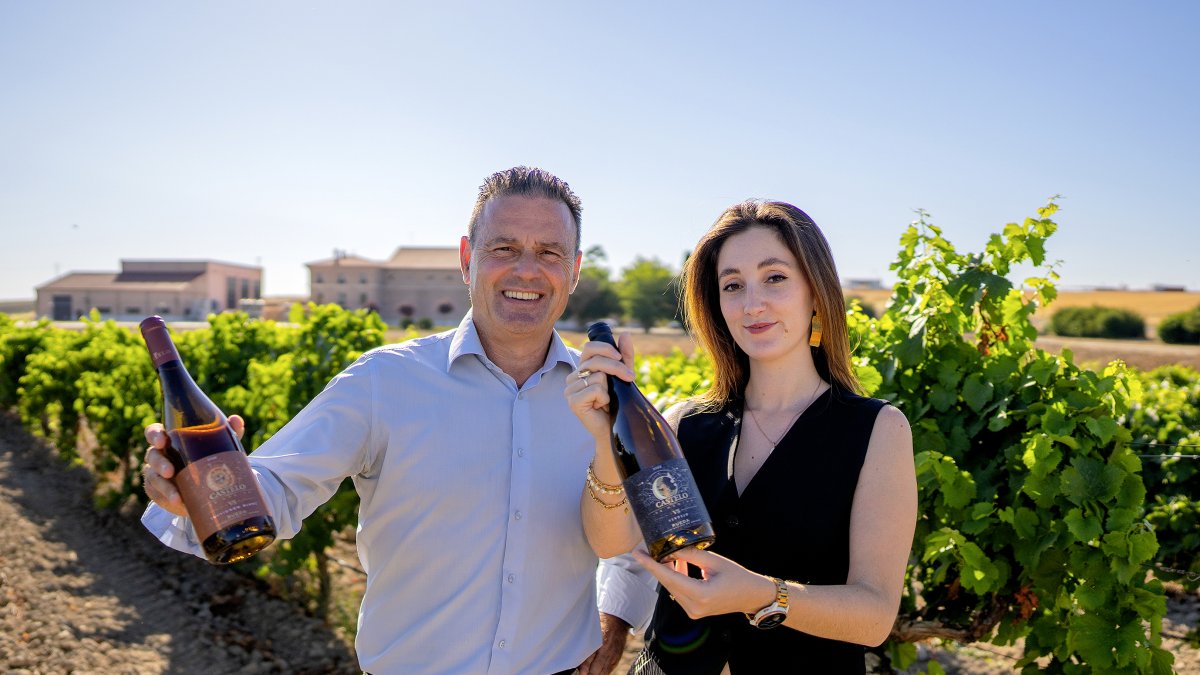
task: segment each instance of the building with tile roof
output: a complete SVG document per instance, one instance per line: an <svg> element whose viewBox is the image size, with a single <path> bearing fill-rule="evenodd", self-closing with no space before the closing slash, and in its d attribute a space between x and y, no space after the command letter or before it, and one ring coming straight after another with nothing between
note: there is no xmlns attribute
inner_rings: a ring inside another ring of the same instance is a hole
<svg viewBox="0 0 1200 675"><path fill-rule="evenodd" d="M409 320L428 319L438 325L453 325L458 323L469 308L469 296L460 271L458 249L454 247L398 247L388 260L374 260L338 252L331 258L309 263L311 300L319 304L334 303L349 309L367 308L376 310L386 322L396 324Z"/></svg>
<svg viewBox="0 0 1200 675"><path fill-rule="evenodd" d="M135 321L157 313L169 320L203 320L210 313L236 309L242 299L261 299L262 267L206 260L122 260L119 272L69 272L37 287L36 315L57 320L75 320L96 308L104 319Z"/></svg>

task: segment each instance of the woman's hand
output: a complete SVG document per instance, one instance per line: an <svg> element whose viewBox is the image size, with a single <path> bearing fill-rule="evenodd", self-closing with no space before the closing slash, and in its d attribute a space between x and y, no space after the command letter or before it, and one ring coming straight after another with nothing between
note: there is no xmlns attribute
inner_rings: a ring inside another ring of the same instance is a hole
<svg viewBox="0 0 1200 675"><path fill-rule="evenodd" d="M611 424L607 412L609 402L607 376L614 376L629 382L635 381L632 367L634 360L634 349L631 338L625 332L618 337L619 350L604 342L590 341L583 346L578 370L568 376L564 393L572 410L592 435L598 440L607 439L611 432Z"/></svg>
<svg viewBox="0 0 1200 675"><path fill-rule="evenodd" d="M656 578L692 619L708 616L739 612L752 614L772 603L776 595L776 585L770 578L750 571L732 560L708 551L686 548L674 553L669 560L659 563L640 548L633 551L634 558ZM702 579L688 577L687 567L689 563L701 569Z"/></svg>

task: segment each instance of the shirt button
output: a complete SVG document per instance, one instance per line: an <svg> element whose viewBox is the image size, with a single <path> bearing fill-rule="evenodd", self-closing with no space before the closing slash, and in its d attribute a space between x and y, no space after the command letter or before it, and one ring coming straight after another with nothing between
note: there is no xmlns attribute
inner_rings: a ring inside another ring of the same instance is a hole
<svg viewBox="0 0 1200 675"><path fill-rule="evenodd" d="M518 395L518 399L522 399L522 401L525 397L525 396L524 392L520 392Z"/></svg>
<svg viewBox="0 0 1200 675"><path fill-rule="evenodd" d="M523 515L520 511L516 511L514 514L514 519L517 520L521 520L523 516Z"/></svg>
<svg viewBox="0 0 1200 675"><path fill-rule="evenodd" d="M504 640L500 640L497 645L499 649L504 649L506 645L506 641Z"/></svg>
<svg viewBox="0 0 1200 675"><path fill-rule="evenodd" d="M739 524L739 519L735 515L731 515L727 517L726 522L727 525L732 528L736 528Z"/></svg>
<svg viewBox="0 0 1200 675"><path fill-rule="evenodd" d="M522 448L517 448L517 453L519 457L523 457L525 453L524 449Z"/></svg>
<svg viewBox="0 0 1200 675"><path fill-rule="evenodd" d="M511 584L515 582L515 574L510 573L507 577L507 581Z"/></svg>

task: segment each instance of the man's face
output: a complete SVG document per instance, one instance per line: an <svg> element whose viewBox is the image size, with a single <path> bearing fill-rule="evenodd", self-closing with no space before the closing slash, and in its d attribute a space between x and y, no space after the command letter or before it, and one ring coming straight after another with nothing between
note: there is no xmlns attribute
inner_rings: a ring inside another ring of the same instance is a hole
<svg viewBox="0 0 1200 675"><path fill-rule="evenodd" d="M473 319L485 343L522 339L545 340L565 309L569 295L577 282L580 260L575 240L575 229L567 205L558 200L534 196L508 195L491 199L485 204L476 230L474 247L464 236L460 244L460 261L464 278L470 289Z"/></svg>

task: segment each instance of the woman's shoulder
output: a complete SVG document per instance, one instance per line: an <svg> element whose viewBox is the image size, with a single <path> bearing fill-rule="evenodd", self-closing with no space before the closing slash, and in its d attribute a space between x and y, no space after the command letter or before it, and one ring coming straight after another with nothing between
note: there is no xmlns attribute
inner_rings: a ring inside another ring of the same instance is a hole
<svg viewBox="0 0 1200 675"><path fill-rule="evenodd" d="M896 409L889 400L865 396L837 387L832 387L832 394L833 402L840 407L856 413L869 415L873 417L886 408Z"/></svg>
<svg viewBox="0 0 1200 675"><path fill-rule="evenodd" d="M869 429L879 425L888 432L906 432L908 428L908 419L901 410L886 399L878 399L849 392L839 392L834 399L853 417L864 420L870 420Z"/></svg>
<svg viewBox="0 0 1200 675"><path fill-rule="evenodd" d="M678 433L682 424L690 427L697 424L705 425L731 418L730 404L713 403L697 397L693 397L678 402L669 407L664 413L664 417L670 426Z"/></svg>

